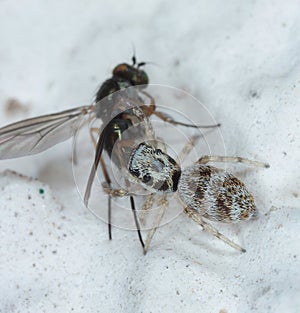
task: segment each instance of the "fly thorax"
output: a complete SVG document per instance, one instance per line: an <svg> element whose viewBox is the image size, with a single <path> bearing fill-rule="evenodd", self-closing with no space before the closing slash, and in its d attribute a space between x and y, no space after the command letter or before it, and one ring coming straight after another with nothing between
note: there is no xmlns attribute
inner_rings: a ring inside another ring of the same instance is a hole
<svg viewBox="0 0 300 313"><path fill-rule="evenodd" d="M129 163L129 171L132 176L146 189L152 192L176 192L181 172L180 168L177 164L174 159L159 149L157 149L152 146L148 144L143 142L132 152Z"/></svg>

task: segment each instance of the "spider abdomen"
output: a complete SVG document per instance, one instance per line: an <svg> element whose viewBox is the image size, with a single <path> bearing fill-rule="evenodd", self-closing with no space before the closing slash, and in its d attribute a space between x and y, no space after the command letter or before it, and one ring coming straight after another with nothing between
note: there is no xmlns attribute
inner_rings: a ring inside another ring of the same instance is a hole
<svg viewBox="0 0 300 313"><path fill-rule="evenodd" d="M222 222L234 223L243 220L248 220L255 214L256 208L253 197L249 192L241 181L231 174L221 169L206 165L200 164L196 164L183 171L179 182L178 189L179 195L185 206L192 208L199 212L202 216L210 220Z"/></svg>

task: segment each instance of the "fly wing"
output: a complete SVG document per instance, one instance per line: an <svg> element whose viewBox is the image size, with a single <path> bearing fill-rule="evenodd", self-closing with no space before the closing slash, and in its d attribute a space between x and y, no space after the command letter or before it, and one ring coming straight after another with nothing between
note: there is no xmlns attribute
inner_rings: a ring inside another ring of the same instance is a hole
<svg viewBox="0 0 300 313"><path fill-rule="evenodd" d="M0 159L6 159L20 157L39 153L59 143L64 141L73 136L80 126L83 117L93 112L95 108L92 106L84 106L72 109L53 114L28 119L15 123L11 124L0 129Z"/></svg>
<svg viewBox="0 0 300 313"><path fill-rule="evenodd" d="M101 157L104 145L104 142L107 135L107 129L108 128L104 127L101 132L100 135L99 139L98 139L96 147L95 156L94 162L91 169L86 188L84 198L84 202L87 208L91 192L92 187L96 173Z"/></svg>

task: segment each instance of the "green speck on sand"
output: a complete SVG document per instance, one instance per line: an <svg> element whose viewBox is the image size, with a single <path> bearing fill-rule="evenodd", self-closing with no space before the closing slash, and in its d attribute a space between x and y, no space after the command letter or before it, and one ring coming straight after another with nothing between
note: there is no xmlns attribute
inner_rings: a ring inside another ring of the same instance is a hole
<svg viewBox="0 0 300 313"><path fill-rule="evenodd" d="M44 194L44 189L42 188L39 189L39 194Z"/></svg>

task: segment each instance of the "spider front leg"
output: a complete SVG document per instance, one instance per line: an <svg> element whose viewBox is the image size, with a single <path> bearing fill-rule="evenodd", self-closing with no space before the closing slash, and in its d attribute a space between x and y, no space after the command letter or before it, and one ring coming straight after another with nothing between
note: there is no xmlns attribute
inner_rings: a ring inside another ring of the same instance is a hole
<svg viewBox="0 0 300 313"><path fill-rule="evenodd" d="M184 146L179 153L176 159L176 162L180 164L182 162L183 162L186 157L190 154L192 150L196 145L200 138L204 136L194 135L196 136L192 136Z"/></svg>
<svg viewBox="0 0 300 313"><path fill-rule="evenodd" d="M142 209L140 214L139 217L140 220L143 225L145 224L145 218L150 209L153 207L154 198L154 194L152 193L146 196L146 200L144 201Z"/></svg>
<svg viewBox="0 0 300 313"><path fill-rule="evenodd" d="M159 213L157 214L156 219L154 223L154 226L149 230L145 244L144 249L144 256L147 253L150 246L150 244L155 233L159 227L163 217L166 211L168 204L167 197L163 195L158 199L158 203L160 207Z"/></svg>
<svg viewBox="0 0 300 313"><path fill-rule="evenodd" d="M110 184L107 184L107 182L103 182L105 183L102 183L102 187L104 192L110 196L115 197L123 197L130 196L130 192L129 194L128 190L121 188L118 189L112 188Z"/></svg>
<svg viewBox="0 0 300 313"><path fill-rule="evenodd" d="M184 212L198 224L203 228L203 230L213 235L227 244L241 252L246 252L246 250L232 241L228 238L222 234L215 228L211 225L205 221L203 219L200 213L198 212L194 209L187 207L184 210Z"/></svg>
<svg viewBox="0 0 300 313"><path fill-rule="evenodd" d="M269 168L271 166L270 165L266 163L248 159L247 158L237 157L217 156L211 156L205 155L207 156L202 156L197 162L197 163L202 164L206 164L210 162L220 162L227 163L225 162L236 163L241 163L253 166L261 167L265 168Z"/></svg>

